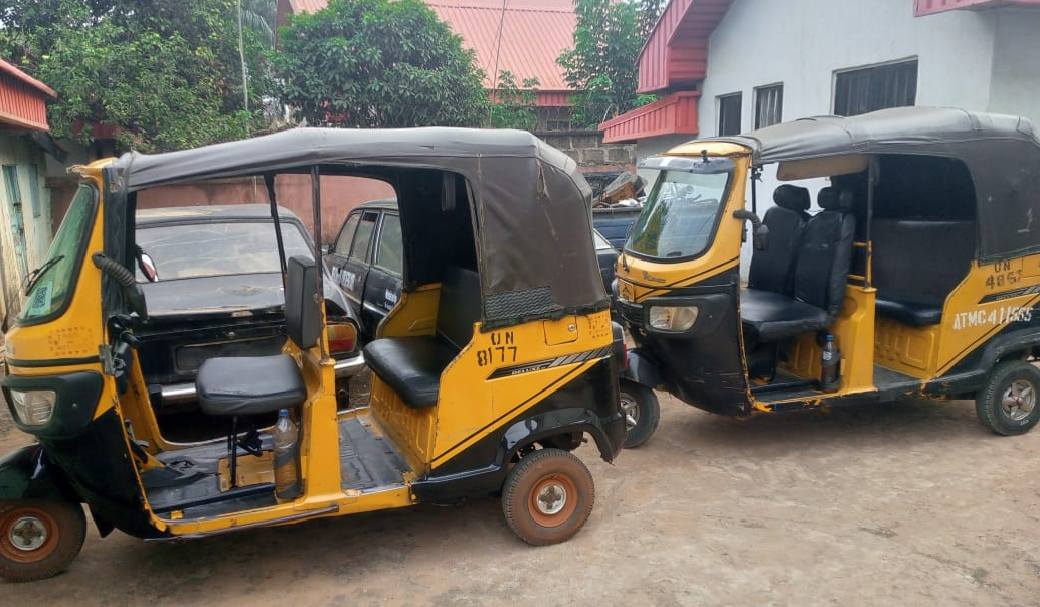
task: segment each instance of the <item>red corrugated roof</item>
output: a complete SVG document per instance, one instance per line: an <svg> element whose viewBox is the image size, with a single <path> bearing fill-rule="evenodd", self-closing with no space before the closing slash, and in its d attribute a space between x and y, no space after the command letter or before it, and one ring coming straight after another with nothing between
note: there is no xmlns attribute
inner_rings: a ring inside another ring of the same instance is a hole
<svg viewBox="0 0 1040 607"><path fill-rule="evenodd" d="M13 125L17 127L47 131L48 127L46 112L46 99L56 97L55 92L49 87L26 74L6 61L0 60L0 124Z"/></svg>
<svg viewBox="0 0 1040 607"><path fill-rule="evenodd" d="M538 90L548 92L570 90L556 61L564 50L571 47L576 21L571 0L506 0L503 14L503 0L431 0L426 3L462 38L465 46L476 51L478 65L487 73L486 87L493 89L496 51L499 73L505 70L512 72L518 82L533 77L539 80ZM325 7L328 0L288 0L292 12L313 12ZM498 42L500 24L502 33L500 46Z"/></svg>
<svg viewBox="0 0 1040 607"><path fill-rule="evenodd" d="M570 90L556 61L561 53L572 46L576 17L569 1L543 2L538 6L527 0L523 0L524 6L507 4L503 15L502 2L481 2L477 0L433 0L426 3L462 37L466 46L475 50L478 63L487 74L486 87L494 88L495 56L498 52L498 72L509 70L519 81L533 77L539 80L539 90L552 91ZM500 23L502 41L498 44Z"/></svg>
<svg viewBox="0 0 1040 607"><path fill-rule="evenodd" d="M650 104L639 107L600 124L598 128L603 134L603 143L631 142L646 138L668 135L697 135L699 131L697 103L701 93L695 91L681 91L666 96Z"/></svg>

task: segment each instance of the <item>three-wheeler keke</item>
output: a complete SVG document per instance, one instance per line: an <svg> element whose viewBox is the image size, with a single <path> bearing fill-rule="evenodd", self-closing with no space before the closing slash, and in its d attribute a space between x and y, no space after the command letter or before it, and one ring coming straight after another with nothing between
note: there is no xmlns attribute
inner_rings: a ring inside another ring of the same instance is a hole
<svg viewBox="0 0 1040 607"><path fill-rule="evenodd" d="M535 546L564 541L581 529L593 507L594 489L589 470L571 452L590 436L603 460L613 461L624 440L625 424L619 405L618 378L623 360L593 249L589 189L573 161L525 132L441 128L362 130L302 128L254 139L159 155L130 154L76 168L82 181L45 261L32 279L24 312L6 338L9 373L2 385L17 427L39 441L0 460L0 577L12 580L40 579L57 573L77 554L84 538L84 501L103 537L115 529L149 540L193 538L428 502L451 503L468 497L500 494L507 525L523 540ZM396 190L404 244L403 293L363 352L373 372L370 404L337 412L334 371L325 319L320 251L285 259L276 212L272 212L284 274L287 345L275 356L210 358L203 363L196 380L200 409L215 420L230 422L227 438L187 445L167 441L156 424L135 348L135 330L148 322L147 304L131 270L141 262L134 226L137 195L150 187L255 175L275 210L276 178L289 172L311 175L315 250L321 245L321 177L347 175L383 180ZM250 424L250 417L284 410L299 428L296 460L272 458L273 429ZM281 483L274 465L296 467L296 485Z"/></svg>
<svg viewBox="0 0 1040 607"><path fill-rule="evenodd" d="M1031 363L1040 352L1040 239L1040 143L1028 119L945 108L912 107L878 111L853 117L816 117L773 125L741 136L693 141L649 161L643 172L658 171L649 199L617 263L620 316L637 343L622 381L622 404L636 422L628 443L645 443L658 423L656 387L709 412L733 416L828 407L839 404L888 402L904 396L940 399L974 398L981 422L1000 435L1026 433L1040 418L1037 396L1040 373ZM779 185L772 194L775 205L758 219L756 182L765 166L774 165ZM744 289L741 278L741 246L749 222L755 240ZM814 188L819 211L809 213Z"/></svg>

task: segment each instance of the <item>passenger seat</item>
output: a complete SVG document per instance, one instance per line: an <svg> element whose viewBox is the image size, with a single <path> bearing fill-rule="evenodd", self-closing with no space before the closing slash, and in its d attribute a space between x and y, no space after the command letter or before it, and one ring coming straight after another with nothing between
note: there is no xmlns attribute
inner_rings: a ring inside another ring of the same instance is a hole
<svg viewBox="0 0 1040 607"><path fill-rule="evenodd" d="M854 200L850 192L828 187L819 192L818 203L822 210L808 221L799 249L795 267L793 297L769 291L749 289L742 292L740 311L745 333L752 341L769 342L795 336L804 332L821 330L829 326L840 311L851 262L856 218L850 213Z"/></svg>
<svg viewBox="0 0 1040 607"><path fill-rule="evenodd" d="M456 267L448 267L442 281L438 311L436 334L432 336L402 337L387 337L374 340L363 349L366 362L376 375L393 389L407 406L418 409L434 406L438 400L441 373L472 339L473 324L479 320L481 303L479 277L476 272Z"/></svg>
<svg viewBox="0 0 1040 607"><path fill-rule="evenodd" d="M776 205L766 211L762 221L768 228L768 249L754 251L749 270L748 288L787 295L791 294L795 264L805 226L810 217L807 212L811 204L810 192L805 188L787 184L779 186L774 192L773 199Z"/></svg>

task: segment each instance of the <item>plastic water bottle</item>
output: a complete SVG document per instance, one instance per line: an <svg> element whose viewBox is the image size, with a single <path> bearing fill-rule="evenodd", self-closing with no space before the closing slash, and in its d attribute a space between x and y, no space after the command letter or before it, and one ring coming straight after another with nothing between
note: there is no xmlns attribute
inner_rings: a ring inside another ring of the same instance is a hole
<svg viewBox="0 0 1040 607"><path fill-rule="evenodd" d="M273 433L274 451L274 469L276 497L281 501L293 500L300 495L299 468L299 457L298 428L289 416L289 410L281 409L278 415L278 419Z"/></svg>
<svg viewBox="0 0 1040 607"><path fill-rule="evenodd" d="M826 334L821 355L821 376L820 380L821 388L824 392L836 392L840 386L840 352L835 342L834 334Z"/></svg>

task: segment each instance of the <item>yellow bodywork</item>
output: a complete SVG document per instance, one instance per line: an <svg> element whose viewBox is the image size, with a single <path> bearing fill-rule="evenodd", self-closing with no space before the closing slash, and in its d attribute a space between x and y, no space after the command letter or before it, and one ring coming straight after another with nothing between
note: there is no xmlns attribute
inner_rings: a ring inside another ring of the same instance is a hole
<svg viewBox="0 0 1040 607"><path fill-rule="evenodd" d="M417 476L435 468L553 393L561 379L576 376L600 359L595 359L489 380L495 368L594 350L612 344L610 313L606 310L592 314L564 317L558 320L529 322L499 330L482 331L479 323L474 324L473 340L442 374L440 402L423 411L404 406L393 390L374 376L370 406L337 413L334 360L328 356L324 333L317 346L302 351L289 339L284 350L298 362L309 396L300 409L302 495L293 501L229 514L189 520L178 510L161 519L144 502L154 528L175 536L204 535L247 526L292 524L313 518L408 506L416 502L409 485ZM102 273L90 261L92 253L103 250L103 211L105 203L101 171L111 160L76 169L99 190L98 210L67 312L45 324L13 328L8 334L7 349L10 373L25 376L53 374L56 367L18 366L16 361L61 359L60 372L86 370L103 373L98 346L111 342L100 312ZM392 440L412 470L404 474L400 486L369 491L343 490L341 477L339 421L353 416L365 418L371 430ZM146 494L139 472L161 465L154 455L195 446L167 441L161 434L149 397L136 353L126 392L119 395L112 375L104 375L103 392L95 419L115 408L124 423L127 453L133 453L142 497ZM404 293L378 329L379 336L431 336L436 329L440 284L429 284ZM142 449L131 449L132 440Z"/></svg>

